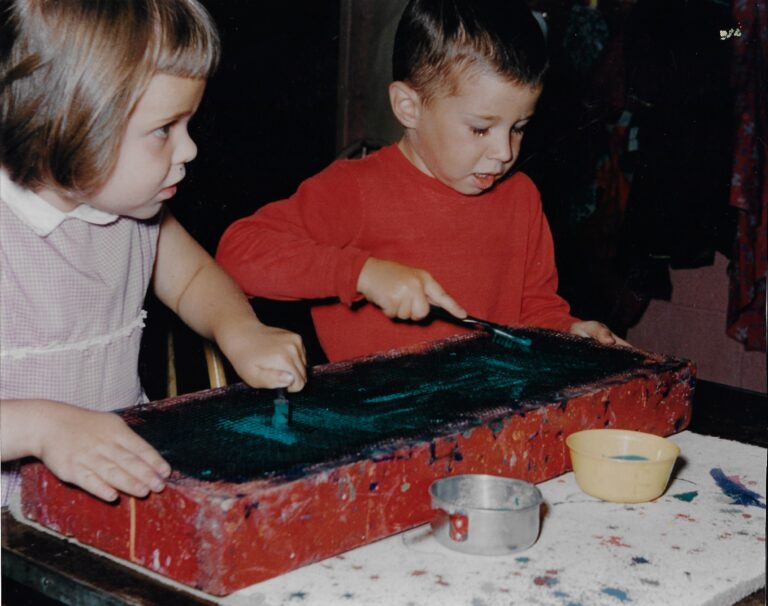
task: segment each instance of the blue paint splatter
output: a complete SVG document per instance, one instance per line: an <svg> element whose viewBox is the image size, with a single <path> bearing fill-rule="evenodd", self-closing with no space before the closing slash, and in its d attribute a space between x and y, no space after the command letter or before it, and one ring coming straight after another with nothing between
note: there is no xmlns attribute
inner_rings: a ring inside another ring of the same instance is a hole
<svg viewBox="0 0 768 606"><path fill-rule="evenodd" d="M673 497L682 501L688 502L692 502L695 497L699 495L697 491L689 491L691 492L679 493L681 494L672 495Z"/></svg>
<svg viewBox="0 0 768 606"><path fill-rule="evenodd" d="M750 490L741 483L726 476L721 468L714 468L709 471L711 475L725 495L733 499L732 504L747 506L754 506L759 508L766 509L766 504L758 501L764 497Z"/></svg>
<svg viewBox="0 0 768 606"><path fill-rule="evenodd" d="M627 455L618 455L609 457L609 458L618 460L639 461L645 461L650 460L646 457L641 455L635 455L629 454Z"/></svg>
<svg viewBox="0 0 768 606"><path fill-rule="evenodd" d="M530 558L525 556L519 556L521 557L517 557L516 560L517 561L521 563L526 563L530 561Z"/></svg>
<svg viewBox="0 0 768 606"><path fill-rule="evenodd" d="M628 595L625 591L616 588L608 587L604 587L601 591L605 594L618 599L622 602L632 601L631 600Z"/></svg>
<svg viewBox="0 0 768 606"><path fill-rule="evenodd" d="M632 558L632 565L642 564L646 564L650 563L648 560L641 556L636 556Z"/></svg>
<svg viewBox="0 0 768 606"><path fill-rule="evenodd" d="M561 591L557 590L559 591L554 591L553 594L556 597L561 597L563 598L568 597L568 594L562 591Z"/></svg>
<svg viewBox="0 0 768 606"><path fill-rule="evenodd" d="M307 594L306 592L298 591L299 592L294 592L289 595L289 600L291 600L295 599L303 601Z"/></svg>

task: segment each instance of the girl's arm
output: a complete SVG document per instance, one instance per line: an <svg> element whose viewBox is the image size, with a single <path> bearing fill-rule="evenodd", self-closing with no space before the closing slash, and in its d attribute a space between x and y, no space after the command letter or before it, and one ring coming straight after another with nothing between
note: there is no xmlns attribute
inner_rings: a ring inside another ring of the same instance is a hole
<svg viewBox="0 0 768 606"><path fill-rule="evenodd" d="M233 280L218 266L214 260L188 233L167 210L162 219L153 282L157 297L177 314L189 326L203 337L215 340L240 377L252 386L269 388L286 387L292 392L302 389L306 381L306 356L300 337L294 333L264 325L257 318L244 294Z"/></svg>
<svg viewBox="0 0 768 606"><path fill-rule="evenodd" d="M164 487L164 481L172 470L155 449L137 434L116 414L88 410L56 401L42 400L0 400L1 434L0 458L4 461L30 456L38 457L60 480L73 483L102 499L113 502L118 496L117 490L138 497L145 497L151 491L160 492Z"/></svg>

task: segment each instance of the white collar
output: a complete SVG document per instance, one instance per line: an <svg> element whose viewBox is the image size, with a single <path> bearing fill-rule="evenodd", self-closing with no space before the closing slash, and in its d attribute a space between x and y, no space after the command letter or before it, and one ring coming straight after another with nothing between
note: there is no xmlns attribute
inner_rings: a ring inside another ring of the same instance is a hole
<svg viewBox="0 0 768 606"><path fill-rule="evenodd" d="M21 187L12 181L5 170L0 167L0 195L14 214L37 234L43 237L47 236L65 220L69 218L79 219L97 225L104 225L114 222L119 216L99 210L85 204L78 205L73 211L66 212L60 211L31 190Z"/></svg>

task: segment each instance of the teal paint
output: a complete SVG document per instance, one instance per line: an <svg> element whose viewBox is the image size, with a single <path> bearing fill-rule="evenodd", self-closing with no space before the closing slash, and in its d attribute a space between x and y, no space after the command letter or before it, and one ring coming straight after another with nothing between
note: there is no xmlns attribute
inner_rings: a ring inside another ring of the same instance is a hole
<svg viewBox="0 0 768 606"><path fill-rule="evenodd" d="M618 455L609 457L609 458L618 460L639 461L649 461L648 457L640 455L634 455L631 454L627 455Z"/></svg>
<svg viewBox="0 0 768 606"><path fill-rule="evenodd" d="M672 496L677 499L686 502L692 502L697 495L698 497L698 491L689 491L691 492L680 493Z"/></svg>
<svg viewBox="0 0 768 606"><path fill-rule="evenodd" d="M308 468L361 458L387 457L397 445L430 439L452 426L466 432L481 425L496 424L503 417L554 402L567 401L564 391L648 366L645 356L635 351L601 347L586 339L571 339L544 331L520 331L534 341L529 351L505 348L484 337L444 342L423 352L398 355L382 355L357 363L332 365L327 371L314 374L303 391L290 395L292 422L283 426L273 423L274 391L252 389L240 384L205 397L180 398L180 403L165 407L139 407L125 413L130 423L141 436L154 445L175 469L192 478L211 481L241 482L276 477L296 477L305 474Z"/></svg>
<svg viewBox="0 0 768 606"><path fill-rule="evenodd" d="M278 442L287 445L292 445L298 442L299 436L292 431L287 425L287 423L279 424L275 424L274 421L266 422L263 414L257 413L235 421L228 419L222 419L216 422L216 428L228 432L246 435L256 438L263 438L273 442Z"/></svg>

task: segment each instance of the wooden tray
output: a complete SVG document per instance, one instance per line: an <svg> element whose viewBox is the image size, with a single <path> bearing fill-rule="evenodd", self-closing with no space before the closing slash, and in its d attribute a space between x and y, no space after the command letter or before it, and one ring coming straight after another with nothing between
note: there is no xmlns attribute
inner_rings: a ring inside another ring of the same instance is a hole
<svg viewBox="0 0 768 606"><path fill-rule="evenodd" d="M164 455L175 469L164 492L142 499L122 497L117 504L107 504L59 481L40 464L27 465L23 473L22 510L26 516L58 532L212 594L221 595L429 521L433 515L427 489L434 479L461 473L488 473L541 482L571 469L564 437L581 429L601 427L632 429L668 436L689 425L695 370L689 361L600 345L551 331L528 329L515 332L532 340L532 347L504 349L482 334L468 334L420 346L314 368L306 390L291 396L293 423L285 428L271 426L274 393L238 385L151 403L121 412L126 420Z"/></svg>

